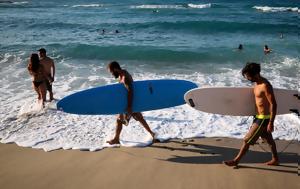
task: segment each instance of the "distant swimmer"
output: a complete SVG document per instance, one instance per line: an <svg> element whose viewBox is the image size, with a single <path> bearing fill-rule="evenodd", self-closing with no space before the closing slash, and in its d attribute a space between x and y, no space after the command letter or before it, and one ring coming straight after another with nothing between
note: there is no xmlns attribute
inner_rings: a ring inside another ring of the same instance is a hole
<svg viewBox="0 0 300 189"><path fill-rule="evenodd" d="M158 11L160 10L154 10L151 12L156 13L160 12Z"/></svg>
<svg viewBox="0 0 300 189"><path fill-rule="evenodd" d="M140 122L143 126L150 134L153 138L153 142L154 140L154 136L155 134L150 128L143 116L142 113L138 112L132 112L132 104L134 96L133 95L133 89L134 91L133 84L133 80L131 75L125 70L121 68L118 62L114 61L108 64L107 68L110 73L117 79L119 80L119 83L122 83L128 92L127 103L126 112L128 113L119 114L117 117L116 126L116 130L115 135L113 139L109 141L106 142L112 145L120 143L119 138L122 130L122 126L124 125L128 125L130 119L132 116L135 120Z"/></svg>
<svg viewBox="0 0 300 189"><path fill-rule="evenodd" d="M278 165L279 161L277 153L276 145L273 138L272 133L274 130L274 122L276 114L277 109L277 105L272 86L270 82L265 78L260 75L260 64L254 63L249 63L242 69L242 75L248 80L254 83L253 93L254 95L254 103L256 110L256 114L253 121L252 125L244 138L243 144L239 152L234 159L222 162L228 166L237 166L240 161L249 149L250 145L254 145L258 139L260 137L269 144L270 149L271 147L272 159L265 164L269 165Z"/></svg>
<svg viewBox="0 0 300 189"><path fill-rule="evenodd" d="M243 50L243 46L244 45L240 44L239 43L238 50Z"/></svg>
<svg viewBox="0 0 300 189"><path fill-rule="evenodd" d="M104 35L106 31L105 30L105 29L100 30L102 29L98 29L96 30L98 34L100 34Z"/></svg>
<svg viewBox="0 0 300 189"><path fill-rule="evenodd" d="M50 100L51 102L54 98L52 88L52 83L54 82L55 72L55 65L53 60L46 55L46 50L44 48L40 48L42 49L39 49L40 62L43 66L47 75L50 79L48 80L46 80L46 88L48 92L49 90Z"/></svg>
<svg viewBox="0 0 300 189"><path fill-rule="evenodd" d="M273 51L267 46L269 45L265 45L264 48L264 53L267 54Z"/></svg>
<svg viewBox="0 0 300 189"><path fill-rule="evenodd" d="M284 38L283 33L280 33L280 38L283 39Z"/></svg>
<svg viewBox="0 0 300 189"><path fill-rule="evenodd" d="M120 33L119 30L115 30L115 33Z"/></svg>
<svg viewBox="0 0 300 189"><path fill-rule="evenodd" d="M39 101L40 103L41 101L44 108L44 103L46 100L46 82L51 78L47 75L44 67L40 62L38 54L33 53L31 55L27 69L28 69L29 73L32 77L32 82L34 90L37 92Z"/></svg>

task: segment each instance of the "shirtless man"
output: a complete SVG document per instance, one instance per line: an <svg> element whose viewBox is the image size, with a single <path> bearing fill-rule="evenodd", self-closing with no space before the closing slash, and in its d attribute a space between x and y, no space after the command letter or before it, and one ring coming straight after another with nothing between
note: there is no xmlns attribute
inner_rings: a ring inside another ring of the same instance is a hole
<svg viewBox="0 0 300 189"><path fill-rule="evenodd" d="M46 55L46 50L43 48L42 48L38 50L39 52L40 59L40 63L42 64L44 68L46 73L51 79L49 82L47 79L46 84L46 88L48 92L49 90L50 100L51 102L54 98L53 99L52 84L54 81L55 72L55 68L54 61Z"/></svg>
<svg viewBox="0 0 300 189"><path fill-rule="evenodd" d="M232 160L224 161L223 163L229 166L237 166L241 159L245 154L249 148L249 146L254 144L258 139L260 137L265 140L266 140L269 145L271 149L272 155L272 159L265 164L270 165L278 165L279 161L276 148L276 145L273 139L272 134L274 127L274 121L276 114L277 106L276 101L274 95L272 86L268 80L264 78L260 75L260 64L254 63L249 63L242 69L242 75L248 80L255 83L254 87L255 105L257 114L254 119L253 124L244 138L243 144L239 152L236 157Z"/></svg>
<svg viewBox="0 0 300 189"><path fill-rule="evenodd" d="M121 68L118 62L114 61L108 64L107 68L110 73L117 79L118 79L120 83L124 84L125 87L128 91L126 114L119 114L117 117L116 126L116 130L115 137L111 140L106 142L112 145L114 144L118 144L120 143L119 138L122 128L123 124L127 126L131 117L133 117L135 120L140 122L143 126L150 134L153 138L154 141L154 137L155 133L151 131L150 127L149 126L143 117L142 113L138 112L132 112L133 92L133 85L132 87L133 81L132 76L125 70Z"/></svg>

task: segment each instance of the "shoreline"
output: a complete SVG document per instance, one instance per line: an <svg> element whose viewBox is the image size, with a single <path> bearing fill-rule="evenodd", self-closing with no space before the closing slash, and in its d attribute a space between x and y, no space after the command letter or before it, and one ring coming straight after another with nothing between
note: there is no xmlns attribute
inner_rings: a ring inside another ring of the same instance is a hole
<svg viewBox="0 0 300 189"><path fill-rule="evenodd" d="M280 166L269 166L262 164L271 158L270 153L265 152L257 145L250 147L250 150L237 168L226 167L221 161L233 158L236 154L241 146L242 140L238 139L217 137L219 138L212 138L173 139L166 142L159 143L155 143L147 147L129 147L107 148L94 152L75 150L57 150L48 152L38 149L20 147L15 144L0 144L0 184L4 189L15 188L116 188L170 188L174 189L181 188L274 188L281 188L285 187L292 188L299 186L298 153L299 145L298 141L286 141L276 140L277 148L279 152L290 142L291 143L284 153L279 153L280 163ZM263 147L267 148L266 144L262 144Z"/></svg>

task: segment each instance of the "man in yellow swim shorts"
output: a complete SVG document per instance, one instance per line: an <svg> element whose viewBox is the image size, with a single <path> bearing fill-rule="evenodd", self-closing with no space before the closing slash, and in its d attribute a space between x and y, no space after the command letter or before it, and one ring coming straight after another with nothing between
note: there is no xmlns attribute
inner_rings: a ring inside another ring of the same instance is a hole
<svg viewBox="0 0 300 189"><path fill-rule="evenodd" d="M254 63L247 63L245 67L244 67L242 71L242 75L248 80L255 83L254 87L255 105L257 114L254 119L253 123L249 131L244 138L243 144L239 152L236 157L232 160L224 161L223 164L230 166L237 166L239 162L248 150L250 145L253 145L258 139L260 137L266 141L269 145L271 149L272 155L272 159L265 164L270 165L278 165L279 161L276 148L276 145L273 139L272 134L274 130L274 122L276 114L277 106L275 98L273 91L273 88L269 81L260 75L260 64Z"/></svg>

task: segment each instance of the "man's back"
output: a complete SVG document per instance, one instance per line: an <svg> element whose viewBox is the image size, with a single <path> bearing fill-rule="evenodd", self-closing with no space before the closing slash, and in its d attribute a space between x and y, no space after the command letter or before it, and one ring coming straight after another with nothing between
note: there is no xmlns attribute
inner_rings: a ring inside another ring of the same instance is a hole
<svg viewBox="0 0 300 189"><path fill-rule="evenodd" d="M129 85L131 85L133 81L133 79L130 73L126 70L122 70L122 73L119 78L119 82L124 84L127 89L129 88Z"/></svg>
<svg viewBox="0 0 300 189"><path fill-rule="evenodd" d="M42 59L41 58L40 62L44 67L46 74L52 77L54 77L54 63L52 59L48 57L46 57ZM51 69L52 67L52 71Z"/></svg>

